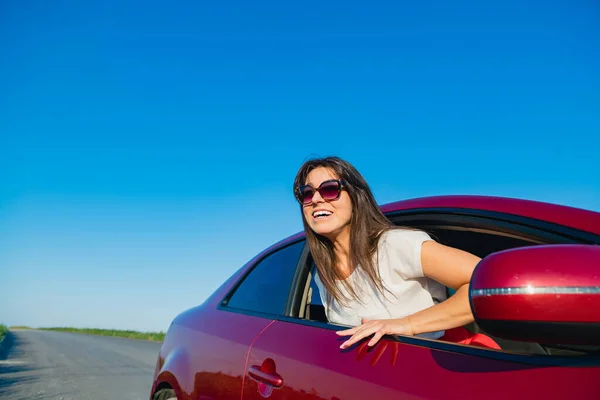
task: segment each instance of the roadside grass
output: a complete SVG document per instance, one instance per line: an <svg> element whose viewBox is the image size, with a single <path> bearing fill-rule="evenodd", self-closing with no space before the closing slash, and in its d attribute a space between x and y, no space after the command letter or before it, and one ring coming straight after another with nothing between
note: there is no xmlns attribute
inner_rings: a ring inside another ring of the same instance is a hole
<svg viewBox="0 0 600 400"><path fill-rule="evenodd" d="M0 324L0 342L8 332L8 328L3 324Z"/></svg>
<svg viewBox="0 0 600 400"><path fill-rule="evenodd" d="M24 326L18 325L16 326L11 326L10 329L17 330L29 330L34 329L28 326Z"/></svg>
<svg viewBox="0 0 600 400"><path fill-rule="evenodd" d="M142 332L127 330L98 329L96 328L83 328L61 327L48 327L44 328L38 328L39 330L56 331L89 334L107 336L120 337L153 341L163 341L165 336L165 332Z"/></svg>

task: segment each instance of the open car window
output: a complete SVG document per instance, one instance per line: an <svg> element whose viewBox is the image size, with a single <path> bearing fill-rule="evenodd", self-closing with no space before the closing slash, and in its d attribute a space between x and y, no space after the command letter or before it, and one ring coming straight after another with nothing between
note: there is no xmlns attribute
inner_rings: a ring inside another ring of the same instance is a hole
<svg viewBox="0 0 600 400"><path fill-rule="evenodd" d="M577 243L585 242L578 239L575 232L569 231L562 231L558 228L552 229L545 229L523 221L517 222L506 221L478 216L433 213L413 214L406 215L400 214L388 216L396 225L409 226L424 230L440 243L467 251L483 258L495 252L522 247L548 244ZM598 352L600 349L588 346L549 346L542 343L536 343L515 341L494 337L481 330L475 322L465 327L472 332L485 334L491 337L507 352L523 354L548 355L583 355ZM306 280L302 283L305 287L301 305L298 309L297 319L327 324L325 312L314 277L316 272L312 258L308 257L308 264L304 267L309 271L304 275ZM448 290L450 296L454 293Z"/></svg>

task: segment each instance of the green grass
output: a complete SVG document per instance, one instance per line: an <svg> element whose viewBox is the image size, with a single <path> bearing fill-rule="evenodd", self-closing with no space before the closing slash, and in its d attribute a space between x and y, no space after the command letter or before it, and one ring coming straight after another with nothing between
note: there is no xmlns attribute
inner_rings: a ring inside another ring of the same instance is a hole
<svg viewBox="0 0 600 400"><path fill-rule="evenodd" d="M39 330L57 331L77 333L90 334L106 336L122 337L127 338L155 341L163 341L166 333L160 332L142 332L127 330L95 329L97 328L82 328L60 327L48 327L46 328L39 328Z"/></svg>
<svg viewBox="0 0 600 400"><path fill-rule="evenodd" d="M3 324L0 324L0 342L8 332L8 328Z"/></svg>

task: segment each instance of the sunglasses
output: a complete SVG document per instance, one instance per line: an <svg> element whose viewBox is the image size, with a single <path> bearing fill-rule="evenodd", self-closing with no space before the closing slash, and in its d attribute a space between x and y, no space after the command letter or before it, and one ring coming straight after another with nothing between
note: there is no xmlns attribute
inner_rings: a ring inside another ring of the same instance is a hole
<svg viewBox="0 0 600 400"><path fill-rule="evenodd" d="M305 185L299 186L296 190L296 196L299 202L303 205L308 205L312 204L312 200L315 193L318 192L323 199L327 201L332 201L338 199L344 186L343 181L334 179L322 182L318 188L314 188L310 185Z"/></svg>

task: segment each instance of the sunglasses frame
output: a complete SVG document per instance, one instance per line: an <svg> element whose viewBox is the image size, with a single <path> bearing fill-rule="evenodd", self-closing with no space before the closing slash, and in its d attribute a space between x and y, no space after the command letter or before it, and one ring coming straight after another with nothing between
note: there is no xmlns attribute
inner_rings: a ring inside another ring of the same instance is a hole
<svg viewBox="0 0 600 400"><path fill-rule="evenodd" d="M338 200L341 195L341 193L345 188L345 184L343 180L339 179L330 179L322 182L319 187L315 188L311 185L306 184L304 185L300 185L295 191L295 196L299 203L303 206L308 206L312 204L312 197L318 192L324 200L328 202ZM329 183L332 182L338 182L338 192L335 198L329 199L325 199L321 193L320 188L325 184ZM309 187L313 190L313 194L310 202L306 203L302 202L301 196L302 194L302 188Z"/></svg>

